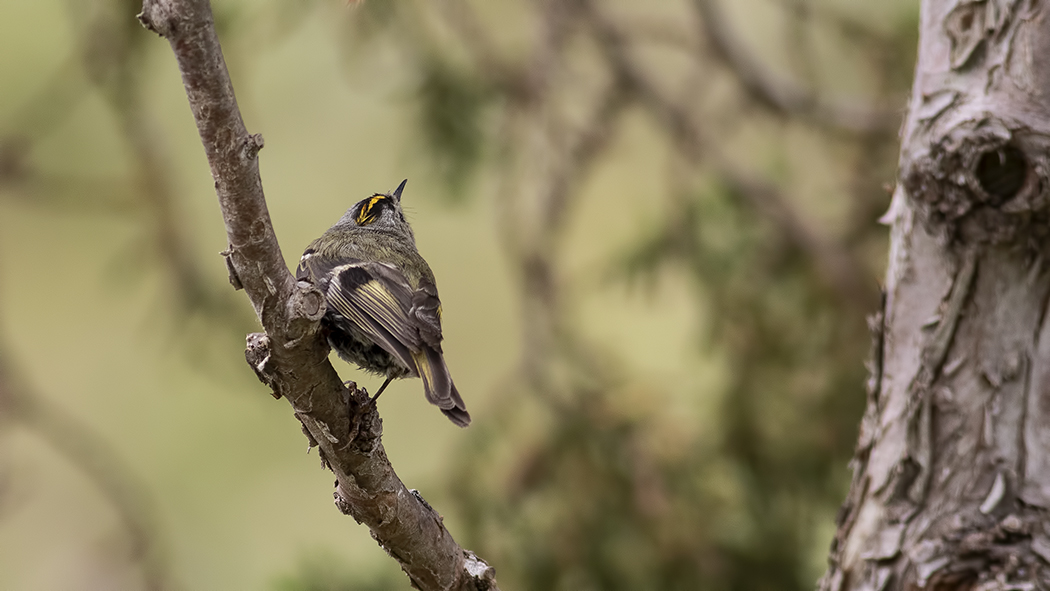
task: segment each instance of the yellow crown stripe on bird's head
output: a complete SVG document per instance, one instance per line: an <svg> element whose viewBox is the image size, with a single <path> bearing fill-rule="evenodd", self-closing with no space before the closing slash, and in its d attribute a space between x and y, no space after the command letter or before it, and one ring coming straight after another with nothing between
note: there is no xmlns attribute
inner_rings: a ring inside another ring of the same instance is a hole
<svg viewBox="0 0 1050 591"><path fill-rule="evenodd" d="M366 225L375 221L378 217L373 210L378 202L389 197L382 194L376 194L364 205L361 208L356 219L356 223L360 225Z"/></svg>

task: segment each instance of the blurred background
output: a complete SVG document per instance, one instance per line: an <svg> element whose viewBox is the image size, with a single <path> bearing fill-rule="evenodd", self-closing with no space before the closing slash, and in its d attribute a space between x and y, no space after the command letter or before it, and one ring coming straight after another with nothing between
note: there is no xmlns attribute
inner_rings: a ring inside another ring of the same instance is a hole
<svg viewBox="0 0 1050 591"><path fill-rule="evenodd" d="M445 356L475 421L459 431L424 400L418 380L394 382L380 402L387 451L401 478L440 511L455 538L496 567L501 588L521 590L809 590L822 572L865 399L866 315L876 310L888 236L877 220L887 205L897 157L896 133L910 80L917 35L918 3L901 0L399 0L215 0L216 21L247 128L266 137L260 166L273 222L289 264L355 201L409 179L404 201L419 247L435 271L444 303ZM18 590L156 589L407 590L407 580L367 533L332 506L332 476L320 469L285 401L274 401L243 362L244 334L258 329L246 297L230 289L220 252L227 244L207 165L169 46L137 24L133 0L0 0L0 588ZM374 390L380 382L338 361L340 374Z"/></svg>

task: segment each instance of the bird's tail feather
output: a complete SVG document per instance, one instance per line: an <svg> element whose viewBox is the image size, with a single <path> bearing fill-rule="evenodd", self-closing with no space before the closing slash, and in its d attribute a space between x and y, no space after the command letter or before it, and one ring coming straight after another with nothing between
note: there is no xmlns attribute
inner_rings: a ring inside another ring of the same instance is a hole
<svg viewBox="0 0 1050 591"><path fill-rule="evenodd" d="M413 354L413 360L416 366L417 372L423 382L426 399L431 403L439 407L446 416L458 426L465 427L470 423L470 416L460 395L452 380L441 353L429 346L424 346L422 351Z"/></svg>
<svg viewBox="0 0 1050 591"><path fill-rule="evenodd" d="M441 410L452 422L461 427L467 427L471 421L470 415L465 408L465 405L456 388L453 382L451 385L451 397L455 404L453 408Z"/></svg>

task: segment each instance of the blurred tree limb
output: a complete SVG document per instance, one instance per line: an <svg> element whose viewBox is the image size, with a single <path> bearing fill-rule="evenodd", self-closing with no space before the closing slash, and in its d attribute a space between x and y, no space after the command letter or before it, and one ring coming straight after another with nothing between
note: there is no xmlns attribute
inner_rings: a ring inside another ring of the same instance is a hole
<svg viewBox="0 0 1050 591"><path fill-rule="evenodd" d="M173 575L149 490L109 443L86 424L49 401L31 388L12 368L8 351L0 346L0 418L12 421L27 428L47 442L95 483L118 516L129 542L131 558L141 565L144 588L153 591L172 591L181 587Z"/></svg>
<svg viewBox="0 0 1050 591"><path fill-rule="evenodd" d="M648 111L694 165L706 165L791 242L813 257L823 281L845 301L854 303L858 309L868 309L876 303L872 286L855 254L830 240L801 216L780 188L725 156L723 146L701 124L697 105L671 98L650 72L651 68L635 59L632 48L640 40L650 40L655 21L621 23L599 4L588 0L537 3L540 14L539 46L526 66L520 66L504 56L468 1L456 0L437 4L437 12L461 39L480 76L503 91L509 99L507 121L522 117L535 119L550 106L552 92L548 87L556 74L558 56L571 34L589 28L600 49L613 80L607 105L594 101L596 112L615 104L618 111L636 102ZM857 134L877 146L898 121L897 114L832 103L789 80L774 78L731 32L716 0L695 0L693 5L700 28L718 58L728 65L747 95L774 115L803 119L830 131L845 131ZM549 253L560 224L554 223L564 217L567 187L563 177L574 178L576 166L573 149L559 150L565 163L552 169L550 180L555 205L548 210L555 218L536 224L544 238L528 253L522 252L521 207L508 203L514 189L500 190L500 200L510 207L506 215L517 221L504 229L512 259L525 258L534 251ZM697 55L700 43L669 33L662 34ZM536 277L539 267L532 263L523 277ZM513 134L516 145L527 144L522 136ZM604 130L593 139L609 137L611 130ZM583 156L589 153L587 141L581 143ZM429 48L426 41L414 41ZM566 121L554 125L566 127Z"/></svg>
<svg viewBox="0 0 1050 591"><path fill-rule="evenodd" d="M831 102L788 78L777 75L761 63L736 35L724 14L719 0L693 0L699 23L713 53L733 71L748 94L754 99L774 111L784 115L796 116L820 125L856 133L892 133L899 119L896 113L865 108L858 105Z"/></svg>
<svg viewBox="0 0 1050 591"><path fill-rule="evenodd" d="M177 173L158 128L158 121L152 105L145 99L147 70L143 48L150 36L134 20L126 18L139 0L104 0L69 6L77 37L70 55L56 69L43 85L0 125L0 183L17 188L13 193L36 205L133 215L142 222L139 234L112 265L127 274L128 267L158 269L166 276L166 290L180 314L201 313L234 329L242 329L250 323L242 307L234 305L232 297L207 281L194 255L191 238L177 208ZM121 138L126 142L130 160L129 173L100 177L39 171L29 164L29 151L62 126L93 92L97 92L112 112ZM143 251L155 258L157 264L144 264Z"/></svg>
<svg viewBox="0 0 1050 591"><path fill-rule="evenodd" d="M630 52L629 41L618 25L589 0L579 0L584 6L610 65L679 145L682 153L694 162L707 161L726 184L748 201L755 211L772 222L789 240L811 256L816 261L825 281L842 296L843 301L853 301L864 307L872 305L870 284L862 275L863 267L850 252L830 243L804 221L777 187L744 170L723 155L717 142L708 138L688 108L667 95L646 73L645 69L636 63Z"/></svg>
<svg viewBox="0 0 1050 591"><path fill-rule="evenodd" d="M914 23L902 19L887 33L850 18L838 2L774 0L772 14L805 39L788 39L790 72L776 70L781 60L765 60L778 35L747 44L749 19L731 19L713 40L696 2L637 4L551 0L372 0L345 12L353 32L381 22L407 57L410 107L417 107L419 141L448 181L489 180L492 164L500 238L522 294L522 362L452 463L450 508L468 523L460 539L500 565L503 582L519 589L680 589L800 591L811 588L821 528L842 499L845 463L859 412L860 350L868 346L860 311L877 298L871 270L884 233L873 224L888 199L880 181L891 178L898 147L883 131L845 130L812 109L841 105L834 90L845 85L823 73L826 32L853 67L880 77L857 105L889 105L910 81ZM180 301L198 310L210 303L194 296L196 286L235 299L199 274L179 282L184 270L201 271L178 207L177 172L154 133L157 112L139 86L149 82L145 32L127 17L135 0L96 0L69 7L106 7L73 22L82 44L15 120L30 132L0 138L0 182L15 186L14 196L50 206L129 211L144 229L134 254L148 253ZM642 383L633 359L605 356L617 343L589 342L577 318L582 299L611 293L625 280L648 295L661 295L663 275L688 280L689 313L705 318L694 329L702 347L724 359L731 380L725 387ZM30 143L51 132L83 95L101 94L128 151L129 173L97 180L30 169ZM623 153L655 144L670 174L668 195L659 179L631 197L646 208L601 212L630 215L639 235L603 233L599 246L622 252L581 256L573 241L589 223L596 198L616 203L626 185L604 196L610 165L645 171L647 157L625 165ZM255 40L294 32L319 2L276 0L251 17L238 1L215 6L228 59L252 62ZM681 435L671 456L653 443L697 415L667 416L666 394L715 403L717 428L697 437ZM271 338L252 337L252 364L278 388ZM539 405L543 420L540 432L513 432ZM370 423L350 420L350 433L370 432ZM636 125L638 111L649 116L641 140ZM737 47L735 63L713 42ZM594 282L597 267L617 283ZM853 209L846 232L837 212ZM470 195L472 187L460 183L450 195ZM345 442L322 421L319 431ZM497 157L486 163L488 141Z"/></svg>
<svg viewBox="0 0 1050 591"><path fill-rule="evenodd" d="M427 590L497 590L493 569L472 553L459 547L442 524L441 517L417 493L407 490L390 465L381 442L382 423L363 390L346 388L327 359L328 346L318 334L318 323L326 308L322 294L310 285L296 282L286 267L268 215L258 169L257 152L264 146L261 135L249 135L241 118L215 30L210 4L207 0L145 0L139 19L147 28L168 39L179 65L188 98L211 169L230 244L225 253L232 285L245 290L266 332L249 335L246 357L262 381L290 402L312 444L318 445L324 462L337 476L336 503L340 510L369 526L375 539L397 560L416 588Z"/></svg>
<svg viewBox="0 0 1050 591"><path fill-rule="evenodd" d="M511 387L501 388L489 423L476 431L450 479L472 543L508 566L502 577L522 589L806 589L812 587L813 514L830 514L841 498L842 468L859 414L860 359L868 343L862 317L879 299L861 241L882 235L867 206L842 240L825 218L818 224L803 206L813 188L797 181L833 171L814 172L815 159L806 159L795 179L764 168L763 153L734 154L734 137L758 128L767 147L800 130L850 158L856 183L846 190L885 205L886 194L867 190L859 172L877 178L888 168L894 116L858 108L860 118L807 77L777 76L727 29L719 40L736 48L735 63L713 45L705 28L726 26L686 2L675 21L660 15L660 6L628 7L586 0L508 2L527 16L528 50L505 42L499 9L485 1L396 2L394 34L424 78L436 60L462 64L463 78L490 88L498 123L491 137L498 180L493 195L508 263L516 272L521 300L522 358ZM729 378L719 412L715 449L697 439L684 442L674 459L662 455L649 441L674 423L661 416L659 389L630 383L630 359L608 358L609 343L590 342L574 322L574 297L588 289L573 262L572 233L589 178L634 111L646 113L679 178L673 179L668 212L650 190L632 197L648 205L645 213L662 219L614 270L652 291L664 266L687 274L699 309L713 318L699 331L727 360ZM863 50L885 72L911 68L908 59L889 60L879 39L863 36ZM543 417L539 432L516 433L537 406ZM877 105L889 90L880 83L865 104ZM839 29L834 8L829 7L818 19ZM629 402L634 387L649 394L641 404ZM731 501L714 489L736 485ZM652 59L672 52L680 61Z"/></svg>

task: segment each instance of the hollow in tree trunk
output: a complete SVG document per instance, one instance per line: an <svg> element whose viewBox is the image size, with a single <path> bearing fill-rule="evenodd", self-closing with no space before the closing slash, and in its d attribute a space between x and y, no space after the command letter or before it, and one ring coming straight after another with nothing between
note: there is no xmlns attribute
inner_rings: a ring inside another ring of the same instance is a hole
<svg viewBox="0 0 1050 591"><path fill-rule="evenodd" d="M1050 283L1050 11L1047 0L925 0L921 7L920 40L913 92L902 133L899 180L886 220L893 225L883 310L872 319L875 339L868 407L861 426L850 493L842 510L821 591L931 589L935 590L1050 589L1050 329L1046 317Z"/></svg>

